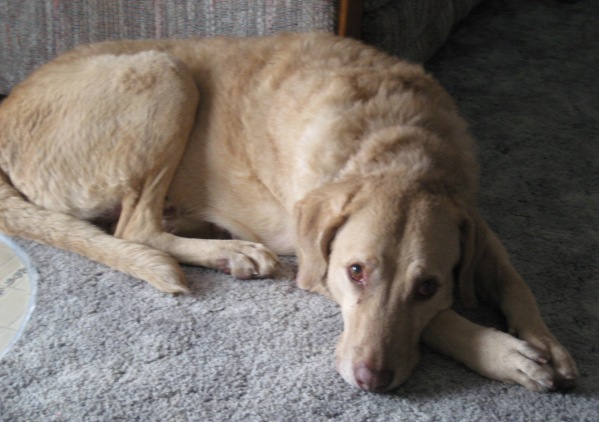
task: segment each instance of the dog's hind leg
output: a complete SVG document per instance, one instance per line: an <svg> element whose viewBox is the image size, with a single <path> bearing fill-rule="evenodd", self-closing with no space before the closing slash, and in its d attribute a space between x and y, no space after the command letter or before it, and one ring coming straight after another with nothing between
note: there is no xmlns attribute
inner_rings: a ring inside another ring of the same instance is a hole
<svg viewBox="0 0 599 422"><path fill-rule="evenodd" d="M89 223L68 215L43 209L25 200L20 193L16 191L4 173L0 170L0 231L9 235L27 238L80 254L137 278L144 280L163 291L173 293L187 293L182 272L176 262L164 252L137 243L115 238Z"/></svg>
<svg viewBox="0 0 599 422"><path fill-rule="evenodd" d="M170 156L166 152L157 154L156 157L168 157L158 161L153 171L147 174L139 190L132 191L123 198L121 215L115 232L115 236L141 243L166 252L182 263L207 267L223 271L241 279L260 278L272 275L279 264L277 256L262 244L238 240L193 239L176 236L167 232L163 224L163 214L167 192L180 159L171 150ZM165 142L164 145L176 145L176 135L171 142Z"/></svg>
<svg viewBox="0 0 599 422"><path fill-rule="evenodd" d="M237 277L246 278L271 274L277 262L276 256L260 245L239 241L192 240L176 237L164 231L162 216L166 193L190 138L196 119L199 95L194 79L184 63L164 52L148 51L132 54L110 54L86 56L66 55L44 66L12 92L0 107L0 163L3 173L0 182L0 232L25 237L75 252L147 281L162 290L170 292L185 292L184 278L176 260L228 271ZM121 208L115 236L110 236L86 221Z"/></svg>
<svg viewBox="0 0 599 422"><path fill-rule="evenodd" d="M144 280L166 292L187 292L182 272L176 260L163 251L151 247L151 242L137 242L144 236L138 234L147 224L149 233L160 229L158 224L135 213L138 208L157 197L152 209L162 206L162 195L185 148L194 123L198 100L198 92L194 80L184 64L165 53L147 51L133 55L65 56L43 67L16 89L0 108L0 231L11 235L24 237L74 252ZM87 221L118 207L122 201L125 205L117 232L126 234L123 239L107 234Z"/></svg>
<svg viewBox="0 0 599 422"><path fill-rule="evenodd" d="M279 264L277 256L262 244L238 240L194 239L179 237L167 232L162 221L166 196L173 178L186 147L192 125L195 121L195 104L181 103L168 106L168 119L161 116L145 123L145 132L151 135L142 143L137 143L131 154L143 157L140 163L135 163L136 172L141 175L137 180L137 184L130 183L121 200L121 212L114 236L143 244L167 253L182 263L202 266L223 271L241 279L260 278L272 275ZM155 98L156 103L165 100L162 98Z"/></svg>

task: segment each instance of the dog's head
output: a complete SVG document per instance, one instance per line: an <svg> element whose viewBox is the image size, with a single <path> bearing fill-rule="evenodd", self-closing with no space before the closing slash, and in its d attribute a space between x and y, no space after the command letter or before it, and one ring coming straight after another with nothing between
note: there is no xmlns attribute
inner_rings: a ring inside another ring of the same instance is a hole
<svg viewBox="0 0 599 422"><path fill-rule="evenodd" d="M388 175L379 174L364 177L356 176L345 177L309 193L296 207L296 215L300 264L298 283L299 287L327 295L340 305L344 326L336 351L337 369L346 381L365 390L382 391L392 389L407 379L419 361L419 344L422 331L437 314L451 305L454 280L471 260L471 226L463 207L444 189L429 189L419 182L407 185ZM467 290L470 283L464 283Z"/></svg>

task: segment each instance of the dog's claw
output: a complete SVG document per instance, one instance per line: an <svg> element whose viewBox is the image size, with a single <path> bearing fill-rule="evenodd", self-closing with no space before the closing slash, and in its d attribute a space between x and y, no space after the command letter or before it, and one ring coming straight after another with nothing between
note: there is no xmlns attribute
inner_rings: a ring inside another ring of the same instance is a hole
<svg viewBox="0 0 599 422"><path fill-rule="evenodd" d="M576 378L576 376L570 374L564 378L558 379L558 383L557 388L560 390L566 391L571 390L576 387L577 383Z"/></svg>

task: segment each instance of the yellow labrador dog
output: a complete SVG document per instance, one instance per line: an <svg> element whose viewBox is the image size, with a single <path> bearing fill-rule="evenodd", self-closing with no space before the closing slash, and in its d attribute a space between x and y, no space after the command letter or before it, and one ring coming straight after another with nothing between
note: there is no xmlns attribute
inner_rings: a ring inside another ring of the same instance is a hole
<svg viewBox="0 0 599 422"><path fill-rule="evenodd" d="M533 296L509 262L506 252L476 211L477 169L472 142L451 98L420 66L408 64L354 41L323 34L283 35L264 38L113 42L80 47L43 66L18 86L0 107L0 231L72 251L146 281L165 292L187 292L179 262L217 269L243 279L271 276L277 267L277 254L299 254L298 286L329 296L340 305L345 326L336 349L337 369L347 382L367 391L386 391L407 379L418 362L420 340L490 378L521 384L535 392L571 387L577 378L576 364L543 323ZM450 309L455 283L465 303L473 306L480 299L502 309L514 336L471 323ZM232 239L209 238L214 227L232 234Z"/></svg>

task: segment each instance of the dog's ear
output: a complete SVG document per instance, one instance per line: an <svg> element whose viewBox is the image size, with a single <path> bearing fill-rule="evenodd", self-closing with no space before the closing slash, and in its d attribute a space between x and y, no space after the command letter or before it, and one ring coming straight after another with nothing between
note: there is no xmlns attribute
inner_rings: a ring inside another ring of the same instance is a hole
<svg viewBox="0 0 599 422"><path fill-rule="evenodd" d="M477 211L471 209L462 226L462 254L459 271L459 288L461 299L466 306L475 307L478 302L478 298L485 300L495 297L499 294L501 284L511 277L519 277L516 271L511 264L507 252L497 237Z"/></svg>
<svg viewBox="0 0 599 422"><path fill-rule="evenodd" d="M479 254L477 254L478 248L477 236L478 232L475 221L470 215L465 217L461 227L461 256L458 275L460 296L463 303L469 307L477 307L477 302L474 281L477 263L480 258Z"/></svg>
<svg viewBox="0 0 599 422"><path fill-rule="evenodd" d="M349 206L356 190L356 181L347 181L328 184L309 193L300 201L296 204L294 212L295 216L298 255L299 259L299 272L297 278L297 283L300 288L323 294L329 296L326 280L330 250L330 246L338 229L344 224L349 215Z"/></svg>

